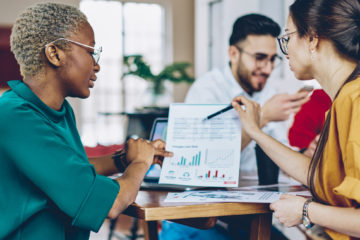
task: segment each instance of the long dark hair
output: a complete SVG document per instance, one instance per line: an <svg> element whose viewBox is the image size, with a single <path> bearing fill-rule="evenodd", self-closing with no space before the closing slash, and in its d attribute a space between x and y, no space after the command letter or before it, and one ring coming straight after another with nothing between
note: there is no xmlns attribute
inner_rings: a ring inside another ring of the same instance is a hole
<svg viewBox="0 0 360 240"><path fill-rule="evenodd" d="M298 37L309 36L315 36L332 41L336 49L341 56L352 60L359 63L344 83L345 84L357 78L360 74L360 5L358 0L296 0L290 7L290 15L297 28ZM311 160L307 177L308 185L313 196L319 202L326 202L326 199L321 199L319 195L315 190L315 182L318 168L323 158L323 153L325 145L328 139L331 116L331 108L327 115L316 150ZM321 187L324 183L319 179ZM334 99L338 96L339 90Z"/></svg>

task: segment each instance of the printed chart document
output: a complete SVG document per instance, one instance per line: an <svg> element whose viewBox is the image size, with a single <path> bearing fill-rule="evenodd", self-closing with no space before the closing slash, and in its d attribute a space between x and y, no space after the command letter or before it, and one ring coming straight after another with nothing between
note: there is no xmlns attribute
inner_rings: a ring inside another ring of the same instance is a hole
<svg viewBox="0 0 360 240"><path fill-rule="evenodd" d="M241 125L236 111L233 109L208 120L203 121L205 117L227 106L226 104L170 104L166 149L174 153L173 157L164 159L159 184L173 184L193 186L228 187L238 186L240 162L241 136Z"/></svg>
<svg viewBox="0 0 360 240"><path fill-rule="evenodd" d="M186 192L172 193L168 193L167 198L166 196L165 202L238 202L259 203L271 203L278 200L283 193L277 192L262 192L240 191L184 191Z"/></svg>

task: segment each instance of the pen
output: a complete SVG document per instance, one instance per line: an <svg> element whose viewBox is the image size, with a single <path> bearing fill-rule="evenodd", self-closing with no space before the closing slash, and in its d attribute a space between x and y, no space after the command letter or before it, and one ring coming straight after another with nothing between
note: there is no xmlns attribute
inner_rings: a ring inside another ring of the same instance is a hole
<svg viewBox="0 0 360 240"><path fill-rule="evenodd" d="M223 113L228 111L232 109L233 107L230 103L228 106L210 115L203 119L203 121L209 120L210 119ZM240 105L244 105L240 102L239 103Z"/></svg>

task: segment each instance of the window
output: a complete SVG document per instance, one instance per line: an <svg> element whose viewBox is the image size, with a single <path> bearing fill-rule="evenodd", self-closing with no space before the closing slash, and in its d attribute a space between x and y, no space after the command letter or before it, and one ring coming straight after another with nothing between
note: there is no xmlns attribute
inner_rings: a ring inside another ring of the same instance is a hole
<svg viewBox="0 0 360 240"><path fill-rule="evenodd" d="M158 72L163 68L165 60L165 24L164 9L161 5L152 3L141 3L113 1L105 1L83 0L80 4L80 9L87 15L88 19L94 30L96 42L103 47L103 51L100 61L101 70L97 75L97 80L89 98L83 101L81 107L81 135L84 145L92 146L99 143L104 145L124 142L126 119L120 113L126 111L131 111L142 104L141 97L148 85L146 81L135 77L129 76L122 80L122 59L124 55L137 54L141 54L150 65L154 72Z"/></svg>

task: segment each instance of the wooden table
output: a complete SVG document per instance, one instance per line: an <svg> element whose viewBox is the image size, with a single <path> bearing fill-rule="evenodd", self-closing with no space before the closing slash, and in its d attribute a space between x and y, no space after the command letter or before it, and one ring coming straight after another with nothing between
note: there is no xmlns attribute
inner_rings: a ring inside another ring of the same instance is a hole
<svg viewBox="0 0 360 240"><path fill-rule="evenodd" d="M250 239L266 240L271 238L270 237L272 217L272 213L269 209L268 204L258 203L165 203L164 200L169 192L165 191L141 190L138 195L135 202L126 209L123 214L137 218L145 221L144 231L145 239L156 240L158 239L158 233L157 229L159 220L169 220L202 229L207 229L214 226L217 218L225 216L241 216L247 218L250 223Z"/></svg>

